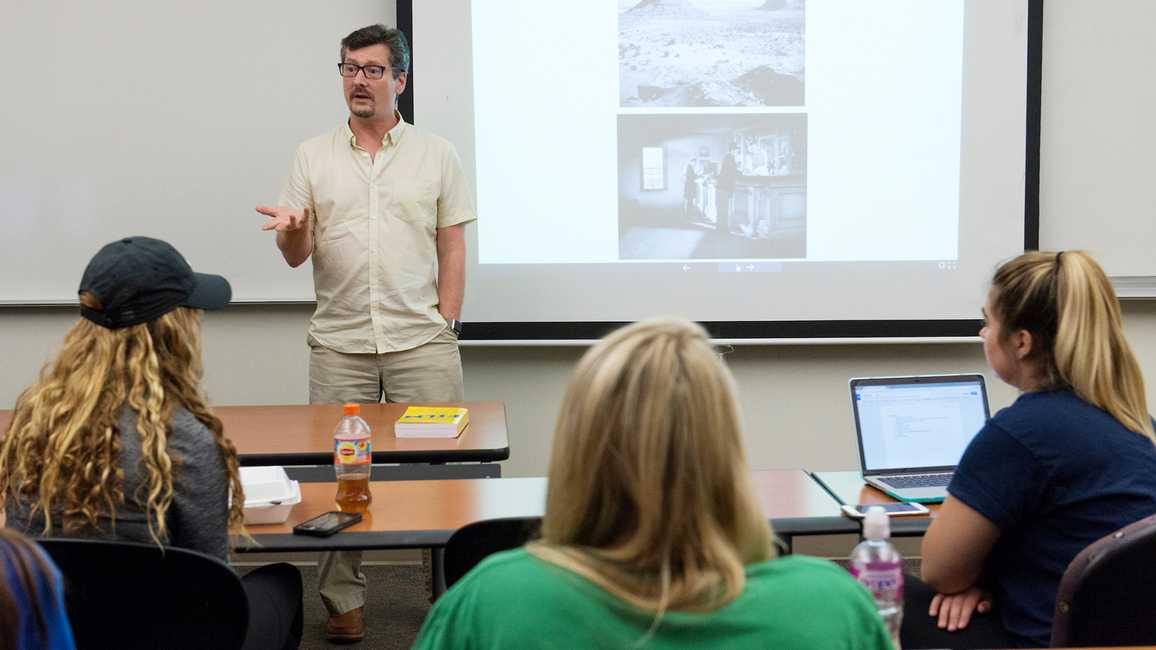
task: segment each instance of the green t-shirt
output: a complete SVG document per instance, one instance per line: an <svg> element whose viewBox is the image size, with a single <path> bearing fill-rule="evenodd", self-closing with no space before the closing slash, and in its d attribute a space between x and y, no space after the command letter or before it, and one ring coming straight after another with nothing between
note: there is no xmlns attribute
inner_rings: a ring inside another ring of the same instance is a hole
<svg viewBox="0 0 1156 650"><path fill-rule="evenodd" d="M625 603L583 577L517 549L490 556L439 599L419 633L414 649L449 648L494 649L634 648L652 624L655 615ZM891 650L891 643L871 596L846 571L827 561L803 556L790 556L747 566L745 590L733 601L717 611L702 613L666 612L653 638L642 647L649 649L688 648L865 649Z"/></svg>

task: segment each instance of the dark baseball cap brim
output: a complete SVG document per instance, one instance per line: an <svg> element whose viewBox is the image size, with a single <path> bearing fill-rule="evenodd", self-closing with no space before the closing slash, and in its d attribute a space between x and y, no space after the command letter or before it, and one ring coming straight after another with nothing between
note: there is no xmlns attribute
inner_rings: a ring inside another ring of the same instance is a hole
<svg viewBox="0 0 1156 650"><path fill-rule="evenodd" d="M194 272L195 285L188 297L184 302L183 306L209 311L224 308L231 301L231 287L225 278L218 275L198 273Z"/></svg>

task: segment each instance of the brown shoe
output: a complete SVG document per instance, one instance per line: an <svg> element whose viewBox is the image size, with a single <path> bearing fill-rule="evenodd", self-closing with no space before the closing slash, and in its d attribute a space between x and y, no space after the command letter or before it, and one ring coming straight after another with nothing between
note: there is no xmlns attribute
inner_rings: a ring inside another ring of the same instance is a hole
<svg viewBox="0 0 1156 650"><path fill-rule="evenodd" d="M364 630L363 619L364 605L342 614L330 616L326 624L326 636L329 641L344 642L354 642L362 640Z"/></svg>

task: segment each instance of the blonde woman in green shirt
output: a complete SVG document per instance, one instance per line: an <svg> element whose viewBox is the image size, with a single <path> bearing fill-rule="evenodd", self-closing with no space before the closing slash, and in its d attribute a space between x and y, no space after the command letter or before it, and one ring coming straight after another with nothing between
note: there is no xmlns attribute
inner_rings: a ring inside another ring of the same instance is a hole
<svg viewBox="0 0 1156 650"><path fill-rule="evenodd" d="M716 648L890 648L890 642L869 594L841 569L826 561L797 556L775 559L769 526L756 500L744 454L732 378L709 345L704 329L685 320L662 318L631 325L608 336L583 356L571 378L555 433L542 538L524 548L490 556L438 600L416 641L416 648L666 648L698 646Z"/></svg>

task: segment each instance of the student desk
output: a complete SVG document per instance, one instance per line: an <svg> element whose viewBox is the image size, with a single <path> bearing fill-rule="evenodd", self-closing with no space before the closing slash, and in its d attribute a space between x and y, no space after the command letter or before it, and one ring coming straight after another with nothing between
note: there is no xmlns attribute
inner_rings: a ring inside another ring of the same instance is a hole
<svg viewBox="0 0 1156 650"><path fill-rule="evenodd" d="M858 505L893 503L899 501L884 492L864 483L861 473L857 471L844 471L840 472L813 472L812 476L818 485L822 486L829 494L841 504ZM894 517L890 518L891 532L892 536L920 536L924 534L931 521L938 513L941 504L923 504L931 511L929 516L912 516Z"/></svg>
<svg viewBox="0 0 1156 650"><path fill-rule="evenodd" d="M419 403L412 404L386 403L360 405L361 416L372 430L373 463L435 463L458 462L492 463L507 460L510 454L504 408L500 401L479 402ZM213 411L223 422L225 435L234 442L242 465L333 465L333 431L343 416L343 405L215 406ZM462 407L469 408L469 424L458 438L395 438L393 425L410 405L417 406Z"/></svg>
<svg viewBox="0 0 1156 650"><path fill-rule="evenodd" d="M335 483L301 483L302 502L294 507L287 521L282 524L249 526L249 531L260 546L248 546L243 538L233 538L234 551L274 552L316 550L443 547L453 532L471 522L492 518L541 516L544 512L547 478L479 479L390 481L372 481L373 505L363 521L325 539L292 534L293 526L334 508ZM786 541L789 550L792 536L806 534L858 533L859 523L841 515L836 501L803 470L754 471L753 476L759 501L776 534Z"/></svg>
<svg viewBox="0 0 1156 650"><path fill-rule="evenodd" d="M499 462L508 459L510 455L504 408L500 401L401 404L389 403L361 405L361 415L373 432L373 463L392 463ZM223 422L225 435L234 442L242 465L331 465L333 461L333 430L343 416L343 405L216 406L212 410ZM464 407L469 409L470 423L458 438L448 439L417 438L400 440L394 436L394 424L410 405L421 406ZM0 433L6 429L13 416L13 410L0 410Z"/></svg>
<svg viewBox="0 0 1156 650"><path fill-rule="evenodd" d="M361 404L361 416L370 427L373 437L373 463L400 465L374 468L375 477L397 480L420 478L492 478L500 476L500 461L507 460L510 454L504 407L501 402L420 403L411 405L469 408L470 423L458 438L395 438L393 425L410 404ZM343 405L276 405L272 406L219 406L212 409L222 421L225 435L235 444L241 466L285 465L291 477L302 481L333 482L333 430L343 416ZM14 414L12 410L0 410L0 432L5 431ZM468 465L440 465L445 463L473 463Z"/></svg>

